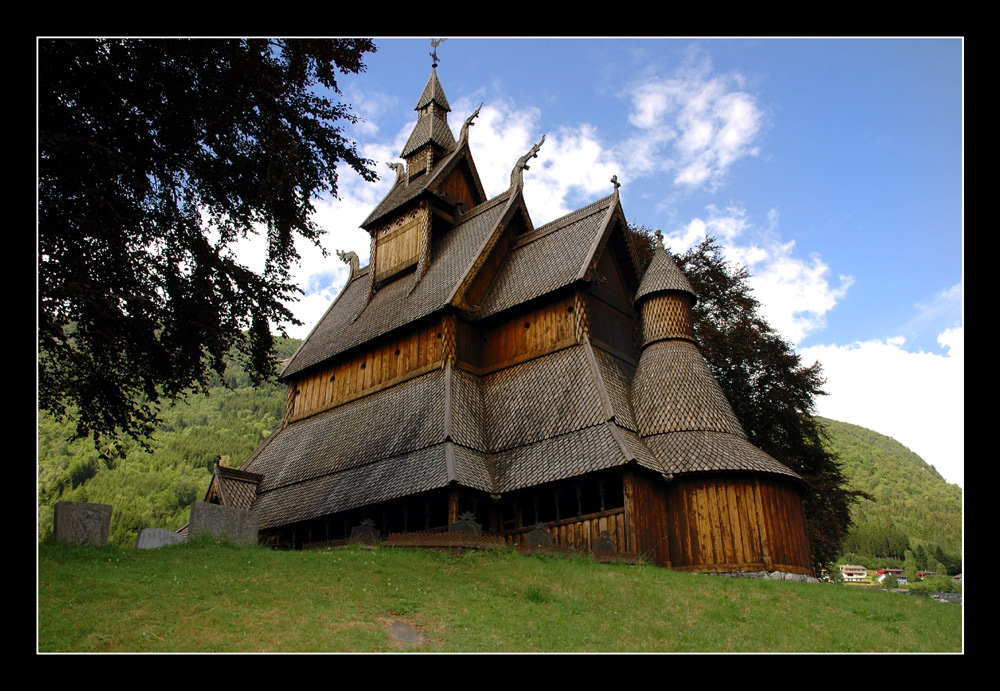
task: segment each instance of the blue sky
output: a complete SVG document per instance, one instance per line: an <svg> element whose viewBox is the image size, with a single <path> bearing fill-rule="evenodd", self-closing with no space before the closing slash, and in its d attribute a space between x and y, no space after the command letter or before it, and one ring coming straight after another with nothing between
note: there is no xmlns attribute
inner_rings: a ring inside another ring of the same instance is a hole
<svg viewBox="0 0 1000 691"><path fill-rule="evenodd" d="M950 482L964 484L963 157L963 42L957 39L449 39L438 48L438 74L453 109L448 119L455 134L476 105L484 104L470 137L473 154L488 195L504 191L514 162L545 134L546 141L524 178L528 210L536 226L612 192L610 176L617 175L627 220L662 230L671 249L684 250L709 232L722 241L729 259L748 265L766 317L809 363L819 359L827 376L827 395L817 401L818 413L891 435L936 467ZM375 39L379 51L366 59L367 73L340 78L343 97L365 121L348 130L364 155L377 161L382 181L370 185L346 170L341 176L338 200L320 200L317 212L330 258L302 245L298 278L305 292L295 311L307 325L289 333L304 338L345 283L347 269L331 252L352 249L367 263L368 235L357 227L386 192L393 175L384 163L395 161L415 121L414 105L431 72L430 39Z"/></svg>

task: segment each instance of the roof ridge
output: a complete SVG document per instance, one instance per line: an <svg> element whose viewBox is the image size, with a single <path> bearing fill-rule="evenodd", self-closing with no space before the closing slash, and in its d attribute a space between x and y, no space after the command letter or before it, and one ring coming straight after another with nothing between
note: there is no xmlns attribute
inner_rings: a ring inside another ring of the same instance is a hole
<svg viewBox="0 0 1000 691"><path fill-rule="evenodd" d="M459 225L474 217L483 213L496 205L507 201L513 189L508 189L493 198L484 201L467 212L462 214Z"/></svg>
<svg viewBox="0 0 1000 691"><path fill-rule="evenodd" d="M612 200L615 195L613 193L595 201L541 226L535 229L535 234L540 234L551 231L557 226L564 225L581 217L595 213L601 208Z"/></svg>

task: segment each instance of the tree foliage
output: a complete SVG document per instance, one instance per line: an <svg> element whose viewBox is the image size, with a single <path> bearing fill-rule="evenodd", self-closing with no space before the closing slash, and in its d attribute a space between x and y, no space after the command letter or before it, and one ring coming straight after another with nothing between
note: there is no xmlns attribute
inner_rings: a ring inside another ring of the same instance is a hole
<svg viewBox="0 0 1000 691"><path fill-rule="evenodd" d="M734 266L723 259L721 246L710 236L684 253L672 255L699 297L693 311L694 325L700 349L752 443L798 473L811 487L803 500L814 563L820 565L832 563L839 553L850 523L850 504L860 494L850 489L836 459L824 447L824 429L815 416L814 398L822 393L823 377L819 364L805 365L789 343L782 339L760 314L760 304L752 294L747 267ZM651 232L642 226L632 226L640 262L648 264L655 246Z"/></svg>
<svg viewBox="0 0 1000 691"><path fill-rule="evenodd" d="M38 265L39 405L57 416L75 414L77 436L92 436L97 444L124 434L142 440L153 430L162 399L173 399L187 391L204 389L211 373L224 372L224 356L234 348L256 382L274 376L272 324L295 321L285 304L298 293L289 269L299 258L293 241L299 236L317 244L322 231L310 217L316 196L337 190L338 166L344 164L368 180L376 178L370 164L344 135L342 125L356 121L347 105L331 101L325 94L339 94L335 75L364 71L363 55L376 49L369 40L258 40L41 40L38 45L39 104ZM240 264L230 251L233 243L256 231L266 235L267 253L264 268L257 273Z"/></svg>

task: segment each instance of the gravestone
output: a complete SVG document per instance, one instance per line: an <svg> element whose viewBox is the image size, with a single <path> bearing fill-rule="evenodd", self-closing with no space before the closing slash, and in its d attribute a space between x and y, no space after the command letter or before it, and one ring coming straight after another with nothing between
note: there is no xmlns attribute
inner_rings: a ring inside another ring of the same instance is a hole
<svg viewBox="0 0 1000 691"><path fill-rule="evenodd" d="M535 523L534 529L526 534L526 547L531 548L550 548L555 546L555 540L551 533L546 528L544 523Z"/></svg>
<svg viewBox="0 0 1000 691"><path fill-rule="evenodd" d="M258 542L258 534L259 516L257 512L243 510L238 508L196 501L192 505L188 532L189 540L201 534L208 534L214 538L240 545L252 545Z"/></svg>
<svg viewBox="0 0 1000 691"><path fill-rule="evenodd" d="M613 559L616 551L615 544L607 531L602 531L598 538L594 539L592 545L592 551L595 558L599 561L609 561Z"/></svg>
<svg viewBox="0 0 1000 691"><path fill-rule="evenodd" d="M181 535L173 531L159 528L146 528L139 531L134 547L136 549L154 549L169 545L180 544L184 541Z"/></svg>
<svg viewBox="0 0 1000 691"><path fill-rule="evenodd" d="M89 545L106 545L108 539L113 508L112 505L83 502L60 501L56 503L54 514L54 532L56 541L64 544Z"/></svg>
<svg viewBox="0 0 1000 691"><path fill-rule="evenodd" d="M482 525L476 522L474 514L467 512L460 516L458 521L448 525L448 533L476 536L479 536L482 531Z"/></svg>
<svg viewBox="0 0 1000 691"><path fill-rule="evenodd" d="M359 541L365 545L375 545L379 540L381 536L380 532L375 525L374 521L370 519L363 519L359 525L351 529L350 541Z"/></svg>

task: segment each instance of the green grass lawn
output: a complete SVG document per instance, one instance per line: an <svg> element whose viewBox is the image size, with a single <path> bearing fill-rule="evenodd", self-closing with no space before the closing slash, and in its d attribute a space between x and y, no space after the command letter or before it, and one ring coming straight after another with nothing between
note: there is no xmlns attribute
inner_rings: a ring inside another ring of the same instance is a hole
<svg viewBox="0 0 1000 691"><path fill-rule="evenodd" d="M505 551L482 551L457 554L410 549L348 547L321 551L289 552L200 544L149 550L40 545L38 569L38 650L42 652L459 652L960 652L962 648L962 605L941 603L923 597L829 585L715 577L675 572L652 566L596 563L585 557L527 556ZM393 635L394 628L417 636L408 642Z"/></svg>

